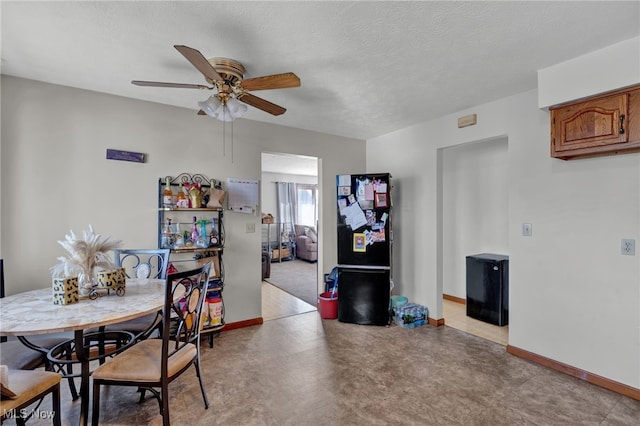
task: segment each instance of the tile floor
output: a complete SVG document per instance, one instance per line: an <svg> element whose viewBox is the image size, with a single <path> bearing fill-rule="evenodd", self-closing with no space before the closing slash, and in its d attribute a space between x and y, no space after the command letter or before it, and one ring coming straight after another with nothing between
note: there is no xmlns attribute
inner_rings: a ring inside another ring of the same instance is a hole
<svg viewBox="0 0 640 426"><path fill-rule="evenodd" d="M445 299L443 302L443 315L445 319L445 325L449 326L476 336L481 337L500 344L504 346L508 345L508 326L504 326L500 327L471 318L466 315L466 305Z"/></svg>
<svg viewBox="0 0 640 426"><path fill-rule="evenodd" d="M222 332L215 340L214 348L202 345L203 374L211 406L205 410L194 371L190 370L170 385L170 417L173 425L270 425L274 426L301 425L633 425L640 424L640 402L510 355L502 345L447 326L439 327L426 326L414 328L362 326L321 319L313 306L297 304L277 291L267 297L287 299L291 308L285 316L275 311L263 325ZM103 390L100 425L158 424L158 405L152 399L138 405L135 389L108 387ZM71 402L66 381L62 381L62 416L64 425L77 425L79 402ZM48 425L48 421L33 418L28 425ZM40 409L47 410L51 403L47 398Z"/></svg>
<svg viewBox="0 0 640 426"><path fill-rule="evenodd" d="M640 425L640 402L510 355L502 345L447 327L424 326L412 329L355 325L321 319L316 311L267 321L261 325L223 332L216 337L214 348L202 347L203 374L211 406L205 410L194 371L190 370L170 385L170 416L173 425L297 425ZM103 393L100 425L142 425L157 422L158 406L152 399L138 405L136 390L108 386ZM80 403L70 401L68 390L63 382L63 425L76 425ZM48 421L33 419L28 425L47 425ZM45 411L50 403L47 399L42 407Z"/></svg>
<svg viewBox="0 0 640 426"><path fill-rule="evenodd" d="M313 311L315 311L317 308L295 297L273 285L263 281L262 284L262 316L264 321L276 319Z"/></svg>

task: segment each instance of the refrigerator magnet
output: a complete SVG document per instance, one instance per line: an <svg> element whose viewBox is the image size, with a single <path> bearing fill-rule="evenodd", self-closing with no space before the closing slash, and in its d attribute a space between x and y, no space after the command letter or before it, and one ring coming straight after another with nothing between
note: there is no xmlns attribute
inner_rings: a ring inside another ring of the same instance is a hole
<svg viewBox="0 0 640 426"><path fill-rule="evenodd" d="M338 175L337 178L337 186L351 186L351 175Z"/></svg>
<svg viewBox="0 0 640 426"><path fill-rule="evenodd" d="M384 208L388 207L387 194L385 193L376 193L375 196L375 207L378 208Z"/></svg>
<svg viewBox="0 0 640 426"><path fill-rule="evenodd" d="M364 187L364 199L367 200L373 201L374 199L374 185L372 184L366 184Z"/></svg>
<svg viewBox="0 0 640 426"><path fill-rule="evenodd" d="M369 201L370 200L359 200L358 202L362 210L373 210L374 206L374 204L373 200Z"/></svg>
<svg viewBox="0 0 640 426"><path fill-rule="evenodd" d="M366 210L365 212L366 222L367 220L367 225L373 226L376 222L376 219L375 214L373 210Z"/></svg>
<svg viewBox="0 0 640 426"><path fill-rule="evenodd" d="M354 233L353 236L353 251L356 252L365 252L366 250L366 237L364 233Z"/></svg>

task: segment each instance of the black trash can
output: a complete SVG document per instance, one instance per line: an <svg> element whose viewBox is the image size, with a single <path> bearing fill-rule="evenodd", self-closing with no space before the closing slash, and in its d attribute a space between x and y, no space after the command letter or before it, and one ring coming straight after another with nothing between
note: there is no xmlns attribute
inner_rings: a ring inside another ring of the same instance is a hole
<svg viewBox="0 0 640 426"><path fill-rule="evenodd" d="M262 255L262 280L263 280L270 277L270 256L268 252L263 250Z"/></svg>

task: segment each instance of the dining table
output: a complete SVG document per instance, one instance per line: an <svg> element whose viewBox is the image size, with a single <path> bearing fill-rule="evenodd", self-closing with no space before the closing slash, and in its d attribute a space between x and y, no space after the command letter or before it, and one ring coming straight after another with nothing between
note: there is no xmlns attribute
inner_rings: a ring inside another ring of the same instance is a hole
<svg viewBox="0 0 640 426"><path fill-rule="evenodd" d="M0 299L0 336L15 336L25 340L30 336L73 331L75 343L75 356L81 367L81 378L80 395L81 403L79 425L86 426L88 419L89 402L90 358L84 343L85 331L99 327L115 324L162 310L165 298L165 280L157 279L127 278L124 295L116 295L115 292L105 293L94 299L82 298L76 303L61 305L54 305L52 287L19 293Z"/></svg>

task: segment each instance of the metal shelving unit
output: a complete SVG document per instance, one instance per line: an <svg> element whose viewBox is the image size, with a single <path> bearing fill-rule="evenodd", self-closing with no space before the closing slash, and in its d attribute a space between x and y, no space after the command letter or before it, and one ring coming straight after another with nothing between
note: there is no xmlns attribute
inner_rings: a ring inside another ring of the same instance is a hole
<svg viewBox="0 0 640 426"><path fill-rule="evenodd" d="M223 208L207 208L203 207L187 208L167 207L163 206L163 193L168 179L174 193L180 186L196 182L201 186L202 190L210 190L212 180L201 174L182 173L175 177L168 176L159 179L158 190L158 214L157 243L159 248L163 246L163 232L167 219L171 219L172 225L181 228L180 232L188 231L193 223L188 221L189 216L199 216L204 219L210 218L207 223L215 228L217 235L217 242L213 245L209 239L209 247L197 247L192 245L177 247L168 247L171 249L170 262L178 269L187 269L195 267L209 259L214 263L211 273L207 290L207 295L214 293L218 295L222 303L222 316L220 324L212 325L205 325L200 334L207 334L210 348L213 346L213 335L225 327L225 307L222 293L224 289L224 267L223 258L225 233L223 219ZM219 187L220 181L213 180L214 187Z"/></svg>
<svg viewBox="0 0 640 426"><path fill-rule="evenodd" d="M290 224L286 223L263 223L263 246L268 251L272 262L276 261L280 262L295 259L295 243L292 236L292 228ZM287 239L283 239L283 235L285 232L289 232L289 236ZM265 234L264 228L266 227L266 241L264 240Z"/></svg>

